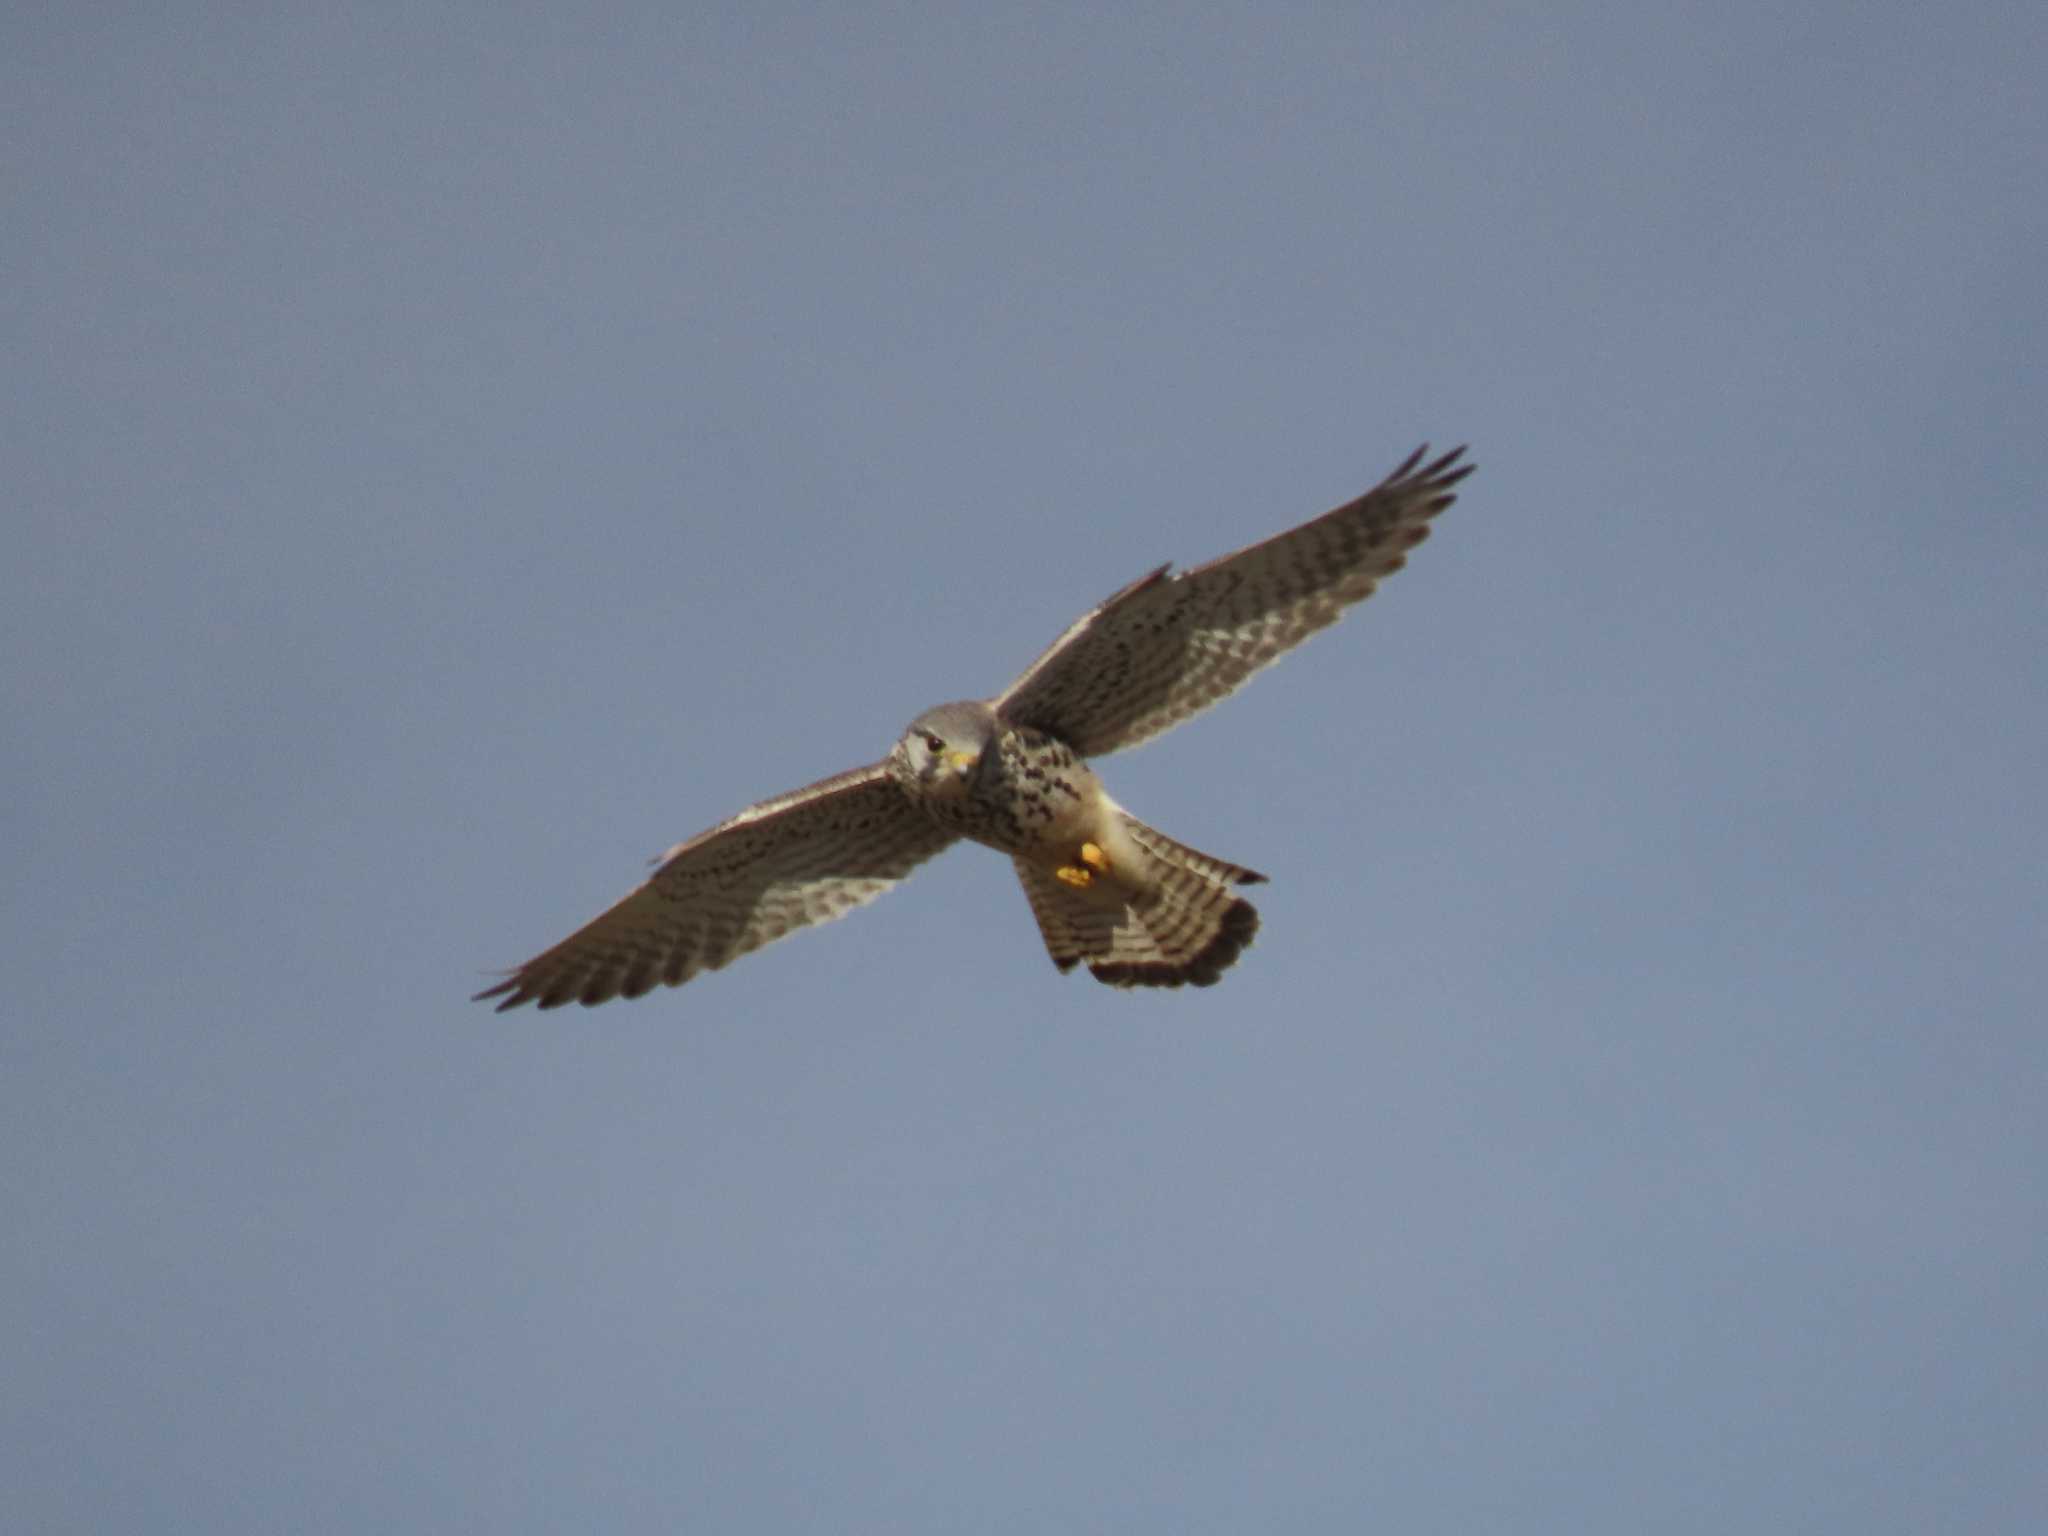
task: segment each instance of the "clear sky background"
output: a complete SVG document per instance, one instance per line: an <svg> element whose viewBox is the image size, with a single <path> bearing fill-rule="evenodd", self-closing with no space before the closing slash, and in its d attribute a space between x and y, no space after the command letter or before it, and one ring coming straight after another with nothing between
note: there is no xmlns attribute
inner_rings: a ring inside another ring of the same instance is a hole
<svg viewBox="0 0 2048 1536"><path fill-rule="evenodd" d="M221 6L20 8L3 29L5 559L0 584L6 1001L0 1043L0 1487L19 1531L2039 1531L2048 1520L2048 899L2045 24L2038 5L1375 6ZM1348 499L1423 441L1471 443L1480 469L1406 573L1222 709L1105 769L1117 797L1173 835L1269 872L1259 944L1211 991L1131 996L1053 973L1005 862L962 847L860 915L641 1002L496 1018L467 995L631 888L649 855L760 797L878 756L922 707L997 690L1084 608L1159 561L1200 562Z"/></svg>

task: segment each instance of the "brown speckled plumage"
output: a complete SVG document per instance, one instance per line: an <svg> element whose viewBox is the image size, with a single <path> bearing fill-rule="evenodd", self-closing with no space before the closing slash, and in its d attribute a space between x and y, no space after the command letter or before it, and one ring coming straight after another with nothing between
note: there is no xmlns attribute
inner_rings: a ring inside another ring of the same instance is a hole
<svg viewBox="0 0 2048 1536"><path fill-rule="evenodd" d="M917 718L884 760L757 804L672 850L644 886L477 997L506 1007L596 1003L680 983L805 926L830 920L866 903L956 840L969 839L1010 854L1053 961L1062 972L1082 963L1111 986L1209 986L1238 959L1259 928L1257 911L1233 889L1264 877L1176 842L1116 806L1085 761L1144 741L1201 712L1366 596L1420 543L1471 468L1458 449L1427 463L1420 449L1375 489L1295 529L1181 574L1163 565L1083 616L996 699L943 705Z"/></svg>

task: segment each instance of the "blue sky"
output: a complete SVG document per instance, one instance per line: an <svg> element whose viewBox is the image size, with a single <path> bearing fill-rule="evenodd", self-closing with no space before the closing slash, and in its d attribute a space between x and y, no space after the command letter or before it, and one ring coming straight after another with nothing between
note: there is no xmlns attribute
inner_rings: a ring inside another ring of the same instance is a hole
<svg viewBox="0 0 2048 1536"><path fill-rule="evenodd" d="M316 7L46 10L7 27L4 436L11 556L0 573L8 1000L0 1043L0 1482L23 1530L2026 1531L2048 1518L2044 817L2044 42L2035 6L1362 6ZM494 1017L467 994L628 890L651 854L762 796L875 757L928 704L996 691L1081 610L1162 559L1195 564L1348 499L1423 441L1470 443L1481 468L1406 573L1222 709L1103 769L1113 794L1169 833L1267 872L1260 942L1213 990L1132 997L1052 972L1004 861L963 847L860 915L639 1003Z"/></svg>

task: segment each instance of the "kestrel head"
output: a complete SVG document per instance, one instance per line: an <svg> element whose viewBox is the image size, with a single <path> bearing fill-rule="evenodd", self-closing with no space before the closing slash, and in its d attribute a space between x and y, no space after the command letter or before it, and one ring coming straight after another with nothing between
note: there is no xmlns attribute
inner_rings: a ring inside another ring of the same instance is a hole
<svg viewBox="0 0 2048 1536"><path fill-rule="evenodd" d="M890 773L911 793L925 799L965 799L984 750L996 734L996 718L992 709L981 701L960 701L929 709L912 722L889 756Z"/></svg>

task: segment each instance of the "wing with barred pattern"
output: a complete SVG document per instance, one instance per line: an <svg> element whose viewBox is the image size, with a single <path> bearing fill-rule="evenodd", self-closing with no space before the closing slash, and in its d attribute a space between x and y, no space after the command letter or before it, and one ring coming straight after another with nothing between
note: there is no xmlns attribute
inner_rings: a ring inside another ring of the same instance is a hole
<svg viewBox="0 0 2048 1536"><path fill-rule="evenodd" d="M1426 445L1366 494L1306 524L1197 568L1172 575L1165 565L1118 592L1074 625L992 704L1005 720L1049 732L1090 758L1136 745L1200 713L1374 591L1378 580L1401 568L1407 553L1427 536L1429 520L1455 501L1453 489L1475 466L1460 463L1462 447L1425 464Z"/></svg>
<svg viewBox="0 0 2048 1536"><path fill-rule="evenodd" d="M521 966L475 1000L501 998L499 1012L532 1001L545 1010L573 1001L591 1006L615 997L638 997L658 985L677 985L808 925L833 920L877 897L956 839L908 799L879 762L759 803L670 851L647 883L563 941Z"/></svg>

